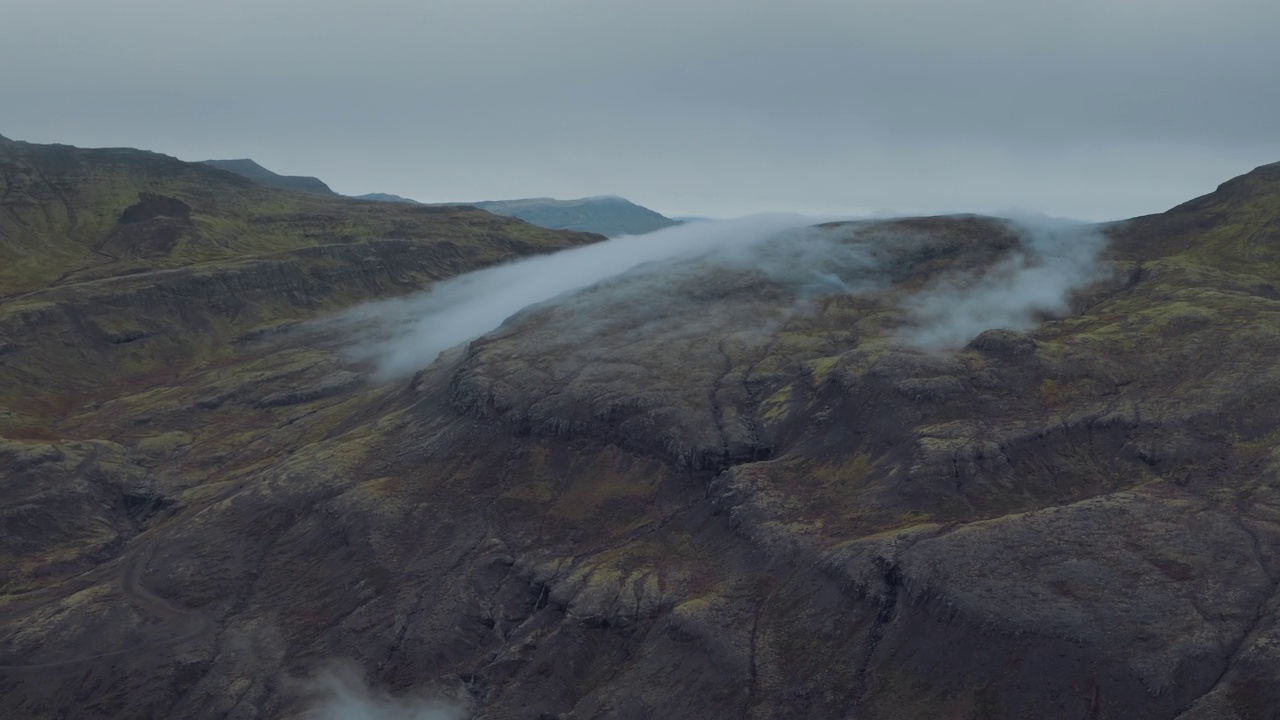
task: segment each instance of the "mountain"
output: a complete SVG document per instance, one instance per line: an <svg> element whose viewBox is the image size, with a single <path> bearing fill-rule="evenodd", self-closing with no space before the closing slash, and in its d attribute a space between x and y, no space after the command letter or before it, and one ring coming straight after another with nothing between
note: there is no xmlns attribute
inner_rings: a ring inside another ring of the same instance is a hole
<svg viewBox="0 0 1280 720"><path fill-rule="evenodd" d="M432 281L529 253L544 252L598 240L599 236L550 231L466 207L418 207L376 204L276 190L204 164L187 163L162 155L126 149L85 150L68 146L15 143L0 146L0 171L6 190L0 202L0 349L0 437L55 436L53 408L67 402L67 409L149 389L235 356L244 337L282 323L294 322L365 300L407 292Z"/></svg>
<svg viewBox="0 0 1280 720"><path fill-rule="evenodd" d="M614 195L571 200L542 198L464 203L498 215L518 218L535 225L551 229L562 229L601 234L610 237L645 233L681 223ZM248 159L235 160L209 160L204 163L254 180L270 187L336 196L330 188L317 178L279 175ZM423 204L417 201L388 193L368 193L353 198L362 200L397 203Z"/></svg>
<svg viewBox="0 0 1280 720"><path fill-rule="evenodd" d="M392 202L418 204L422 204L415 200L391 194L383 193L369 193L364 195L354 196L356 199L383 202Z"/></svg>
<svg viewBox="0 0 1280 720"><path fill-rule="evenodd" d="M958 216L826 224L761 245L762 265L650 265L551 303L534 305L405 379L383 381L350 346L351 330L377 324L364 303L510 257L591 243L599 236L550 231L468 209L369 203L273 191L218 170L141 152L14 144L0 148L7 193L0 205L5 266L27 263L0 284L0 712L6 717L308 718L339 687L344 708L360 704L359 688L324 670L347 660L359 681L399 698L439 697L473 717L764 718L893 717L1262 718L1280 704L1280 289L1280 165L1263 166L1169 212L1105 226L1104 272L1073 295L1069 310L1022 329L989 328L950 353L918 348L902 340L928 289L970 288L1028 262L1018 234L998 218ZM811 275L874 254L876 282L814 284ZM381 334L415 321L396 303ZM801 281L769 268L790 257Z"/></svg>
<svg viewBox="0 0 1280 720"><path fill-rule="evenodd" d="M535 198L499 201L484 201L470 204L495 214L519 218L536 225L549 228L574 230L598 233L609 237L643 234L680 223L656 212L617 196L602 196L571 200L557 200L550 198Z"/></svg>
<svg viewBox="0 0 1280 720"><path fill-rule="evenodd" d="M264 185L271 187L328 196L338 196L326 184L317 178L304 176L285 176L274 173L250 159L236 159L232 160L207 160L202 163L252 179Z"/></svg>
<svg viewBox="0 0 1280 720"><path fill-rule="evenodd" d="M550 198L535 198L500 201L485 201L466 204L500 215L519 218L533 224L552 229L565 229L602 234L609 237L642 234L680 224L682 220L674 220L622 198L611 196L603 196L572 200L558 200ZM418 203L414 200L384 193L372 193L356 197L366 200Z"/></svg>

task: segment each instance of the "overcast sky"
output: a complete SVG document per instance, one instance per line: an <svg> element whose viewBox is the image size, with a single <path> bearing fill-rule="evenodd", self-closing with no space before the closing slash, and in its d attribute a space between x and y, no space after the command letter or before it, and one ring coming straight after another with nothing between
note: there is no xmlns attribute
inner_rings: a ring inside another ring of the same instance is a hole
<svg viewBox="0 0 1280 720"><path fill-rule="evenodd" d="M758 211L793 211L819 214L1025 210L1088 219L1107 219L1158 211L1210 190L1227 178L1280 158L1280 4L1270 0L671 0L201 0L0 0L0 134L27 141L146 148L188 159L252 157L276 172L319 176L340 193L389 192L429 201L619 194L670 215L728 216Z"/></svg>

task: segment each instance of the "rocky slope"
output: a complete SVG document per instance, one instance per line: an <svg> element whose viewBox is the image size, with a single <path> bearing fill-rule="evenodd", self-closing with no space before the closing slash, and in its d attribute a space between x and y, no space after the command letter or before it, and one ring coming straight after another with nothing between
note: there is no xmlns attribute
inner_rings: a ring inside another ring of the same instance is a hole
<svg viewBox="0 0 1280 720"><path fill-rule="evenodd" d="M956 352L925 352L900 342L909 294L950 273L992 267L1017 250L1006 225L974 216L828 225L813 232L842 247L888 238L888 282L857 292L797 293L771 274L675 271L658 294L643 271L582 293L581 302L534 307L405 381L377 384L344 355L341 326L293 321L498 258L586 240L513 226L462 232L486 216L393 205L385 212L461 233L467 240L340 243L268 222L269 260L184 263L184 242L158 256L132 240L99 264L90 235L32 241L7 224L4 240L65 247L67 276L45 259L43 288L4 302L0 362L6 389L0 594L0 710L6 717L302 718L316 703L307 679L339 658L352 661L369 684L395 694L440 696L479 718L886 717L1265 718L1280 704L1280 500L1277 496L1280 382L1280 166L1265 166L1171 212L1109 226L1108 274L1075 297L1071 313L1024 332L990 329ZM70 201L78 216L162 223L186 222L177 204L120 192L111 212ZM249 191L222 174L218 191L200 195L169 176L144 191L186 204L197 221ZM61 190L119 174L82 155L59 172L9 146ZM65 223L66 207L50 189L23 211ZM321 228L347 227L374 205L351 203ZM270 203L309 200L267 193Z"/></svg>

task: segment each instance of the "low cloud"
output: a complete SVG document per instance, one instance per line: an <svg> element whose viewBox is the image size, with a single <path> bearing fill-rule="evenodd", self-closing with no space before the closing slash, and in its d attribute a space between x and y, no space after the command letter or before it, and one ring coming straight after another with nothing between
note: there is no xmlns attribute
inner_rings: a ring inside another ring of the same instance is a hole
<svg viewBox="0 0 1280 720"><path fill-rule="evenodd" d="M442 352L497 329L530 308L551 308L562 318L553 345L587 339L600 326L625 320L632 327L657 327L646 320L678 316L677 324L707 332L747 331L743 312L719 310L726 317L705 317L712 309L706 299L730 292L740 305L776 304L775 320L813 296L870 293L889 289L905 268L944 252L948 240L905 224L868 222L816 227L813 217L761 216L728 221L700 222L532 258L455 277L414 296L360 306L338 319L356 335L354 355L375 362L384 377L407 375L432 363ZM895 297L905 322L896 339L905 344L930 349L957 348L987 328L1028 328L1044 317L1067 311L1072 292L1103 277L1100 253L1106 241L1091 225L1028 215L1012 220L989 219L993 239L1001 235L1007 251L981 269L950 270L944 265L929 284L910 295ZM765 314L754 310L745 314L762 322Z"/></svg>
<svg viewBox="0 0 1280 720"><path fill-rule="evenodd" d="M1056 316L1067 312L1072 292L1104 277L1106 271L1099 258L1107 240L1092 225L1047 217L1025 216L1006 221L1020 239L1020 249L978 274L944 275L928 289L909 298L905 304L912 320L910 328L901 334L901 340L912 345L928 348L953 348L961 346L983 331L992 328L1029 329L1046 316Z"/></svg>
<svg viewBox="0 0 1280 720"><path fill-rule="evenodd" d="M693 223L639 236L626 236L549 255L538 256L450 278L415 296L360 306L338 320L358 330L357 356L376 361L382 376L397 376L411 373L433 362L441 352L495 329L520 310L593 285L648 263L694 260L733 248L740 250L785 232L811 225L814 219L797 216L758 216L736 220Z"/></svg>

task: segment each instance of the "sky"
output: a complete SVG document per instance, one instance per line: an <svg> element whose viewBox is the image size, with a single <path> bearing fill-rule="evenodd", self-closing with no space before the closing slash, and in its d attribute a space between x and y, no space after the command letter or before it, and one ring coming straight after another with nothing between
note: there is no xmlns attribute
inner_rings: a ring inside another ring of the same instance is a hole
<svg viewBox="0 0 1280 720"><path fill-rule="evenodd" d="M250 157L279 173L318 176L340 193L390 192L428 202L618 194L669 215L728 217L760 211L827 215L1019 211L1099 221L1162 211L1258 165L1280 161L1280 51L1280 3L1262 0L691 0L315 0L0 0L0 134L24 141L147 148L189 160Z"/></svg>

